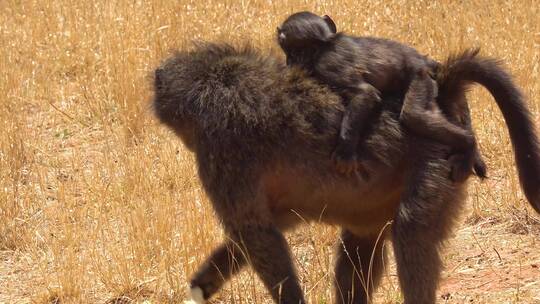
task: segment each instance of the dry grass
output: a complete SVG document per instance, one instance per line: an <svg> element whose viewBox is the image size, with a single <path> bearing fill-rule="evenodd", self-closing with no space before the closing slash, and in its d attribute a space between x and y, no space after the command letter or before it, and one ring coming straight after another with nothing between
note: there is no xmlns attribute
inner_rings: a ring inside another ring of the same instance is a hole
<svg viewBox="0 0 540 304"><path fill-rule="evenodd" d="M439 59L454 50L469 46L481 46L484 53L504 59L529 98L532 111L538 117L540 90L540 7L536 0L512 1L351 1L271 1L110 1L0 1L0 89L3 107L0 111L0 233L0 303L79 303L182 302L187 277L223 236L199 184L191 155L184 150L172 134L156 124L147 105L151 94L148 75L169 50L184 47L193 39L240 41L248 40L259 47L277 50L273 38L275 26L290 12L305 9L331 14L342 29L353 34L384 36L406 42ZM491 98L484 91L476 90L471 95L473 118L483 153L489 164L491 179L485 183L471 182L467 218L446 254L447 270L440 292L441 303L461 303L471 300L477 303L540 303L538 219L525 204L517 182L511 148L502 117ZM311 303L331 303L331 255L337 232L331 227L309 226L290 235L305 290ZM261 303L269 301L253 274L247 271L219 294L216 302ZM397 303L400 298L393 267L389 264L387 280L377 296L378 303Z"/></svg>

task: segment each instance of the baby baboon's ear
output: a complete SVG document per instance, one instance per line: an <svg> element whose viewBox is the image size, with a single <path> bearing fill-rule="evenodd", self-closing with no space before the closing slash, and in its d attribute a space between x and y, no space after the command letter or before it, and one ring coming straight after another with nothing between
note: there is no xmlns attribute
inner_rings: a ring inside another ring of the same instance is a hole
<svg viewBox="0 0 540 304"><path fill-rule="evenodd" d="M324 15L323 18L326 23L333 34L336 34L337 30L336 26L334 22L328 15Z"/></svg>

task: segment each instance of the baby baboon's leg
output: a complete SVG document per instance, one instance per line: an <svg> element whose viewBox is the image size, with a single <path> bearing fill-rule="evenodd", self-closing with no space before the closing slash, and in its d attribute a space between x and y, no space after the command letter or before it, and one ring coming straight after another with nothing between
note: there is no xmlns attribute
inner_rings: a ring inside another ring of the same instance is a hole
<svg viewBox="0 0 540 304"><path fill-rule="evenodd" d="M426 151L429 147L418 147L415 152L416 156L406 177L407 183L392 228L392 236L400 284L406 304L434 304L436 300L436 292L442 267L439 250L442 241L447 237L459 209L463 197L460 184L454 184L447 177L450 173L450 168L444 165L442 154L436 151ZM433 159L429 159L430 155Z"/></svg>
<svg viewBox="0 0 540 304"><path fill-rule="evenodd" d="M384 239L377 240L377 236L369 237L360 237L356 236L349 231L344 230L341 235L341 241L338 245L337 259L335 271L336 278L335 287L335 299L336 303L351 304L367 304L370 298L372 293L377 287L382 276L384 257L382 250Z"/></svg>
<svg viewBox="0 0 540 304"><path fill-rule="evenodd" d="M332 156L336 164L338 171L349 176L353 173L361 170L360 165L357 159L357 152L360 139L362 134L370 120L376 106L380 101L379 93L377 89L366 82L363 82L356 87L347 89L348 91L343 97L348 99L348 104L343 117L337 146ZM361 172L365 178L367 178L367 172Z"/></svg>
<svg viewBox="0 0 540 304"><path fill-rule="evenodd" d="M250 225L234 230L233 235L236 242L241 245L242 249L247 255L248 263L253 266L255 271L261 279L276 303L289 304L305 303L303 295L294 267L290 254L288 245L282 233L275 226L269 225Z"/></svg>
<svg viewBox="0 0 540 304"><path fill-rule="evenodd" d="M466 129L454 124L447 120L439 108L435 101L436 95L436 83L431 79L426 71L420 70L414 77L405 96L402 110L400 116L400 120L405 126L416 134L445 144L459 151L467 151L471 150L475 143L473 135ZM428 110L428 104L432 108Z"/></svg>
<svg viewBox="0 0 540 304"><path fill-rule="evenodd" d="M201 293L204 301L208 300L213 294L219 290L226 281L240 270L246 263L245 255L241 251L239 247L231 241L227 241L214 250L213 252L199 268L197 272L193 276L190 285L192 296L195 298L198 293Z"/></svg>
<svg viewBox="0 0 540 304"><path fill-rule="evenodd" d="M460 183L465 181L473 172L473 168L477 176L483 179L487 177L487 167L481 155L477 146L475 145L471 150L453 154L447 159L452 169L450 177L452 181Z"/></svg>
<svg viewBox="0 0 540 304"><path fill-rule="evenodd" d="M475 147L474 152L474 170L477 176L483 179L487 178L487 166L484 161L482 156L479 151L478 147Z"/></svg>
<svg viewBox="0 0 540 304"><path fill-rule="evenodd" d="M442 102L451 102L451 104L445 106L452 108L450 115L455 115L455 117L451 117L457 124L461 126L473 136L474 142L470 149L463 151L453 151L448 158L449 163L452 169L450 177L454 182L464 182L473 172L473 168L475 174L482 179L486 177L487 170L486 165L481 156L477 145L471 121L470 112L465 94L465 92L456 92L452 94L452 98L447 97L443 100L437 100L437 106Z"/></svg>
<svg viewBox="0 0 540 304"><path fill-rule="evenodd" d="M465 152L461 157L459 161L460 155L453 155L450 159L452 167L452 179L457 182L464 181L471 173L473 168L477 176L483 179L487 177L487 167L479 151L478 146L475 141L472 151ZM460 97L463 101L462 102L465 106L463 110L463 117L464 127L474 136L470 114L470 111L468 106L464 95ZM459 158L456 162L455 158Z"/></svg>

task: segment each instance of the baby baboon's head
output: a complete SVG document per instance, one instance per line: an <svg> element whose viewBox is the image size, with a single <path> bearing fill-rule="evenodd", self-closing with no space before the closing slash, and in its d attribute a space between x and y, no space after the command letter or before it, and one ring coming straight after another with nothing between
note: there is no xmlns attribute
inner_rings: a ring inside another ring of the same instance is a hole
<svg viewBox="0 0 540 304"><path fill-rule="evenodd" d="M313 47L317 45L331 40L336 35L336 25L330 17L326 15L322 17L319 16L310 12L305 11L296 13L288 17L281 26L277 28L277 37L280 47L287 53L295 49Z"/></svg>

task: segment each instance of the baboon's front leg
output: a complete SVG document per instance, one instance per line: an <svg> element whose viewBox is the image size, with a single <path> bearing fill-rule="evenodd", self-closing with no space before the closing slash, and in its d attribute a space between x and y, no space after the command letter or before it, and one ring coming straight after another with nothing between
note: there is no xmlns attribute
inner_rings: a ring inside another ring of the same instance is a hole
<svg viewBox="0 0 540 304"><path fill-rule="evenodd" d="M359 237L346 230L341 233L342 244L340 241L337 247L337 259L335 271L336 280L335 284L335 299L336 303L349 304L368 304L372 293L377 288L382 276L384 255L383 257L382 246L384 242L384 238L377 240L377 236L369 237Z"/></svg>
<svg viewBox="0 0 540 304"><path fill-rule="evenodd" d="M255 271L261 279L276 303L289 304L294 304L305 303L304 297L294 267L290 254L288 245L283 235L276 226L269 225L265 226L253 225L234 230L233 235L235 240L243 249L247 256L249 265L252 265Z"/></svg>
<svg viewBox="0 0 540 304"><path fill-rule="evenodd" d="M248 227L234 231L233 235L234 241L228 241L217 248L212 254L200 267L193 277L190 283L192 303L205 303L214 293L218 291L227 280L249 262L265 285L276 303L305 303L288 248L288 244L279 230L274 227Z"/></svg>
<svg viewBox="0 0 540 304"><path fill-rule="evenodd" d="M199 268L197 272L193 276L190 282L191 298L198 303L203 303L222 287L224 283L240 270L246 263L245 257L238 246L233 242L229 240L218 247L213 252Z"/></svg>

